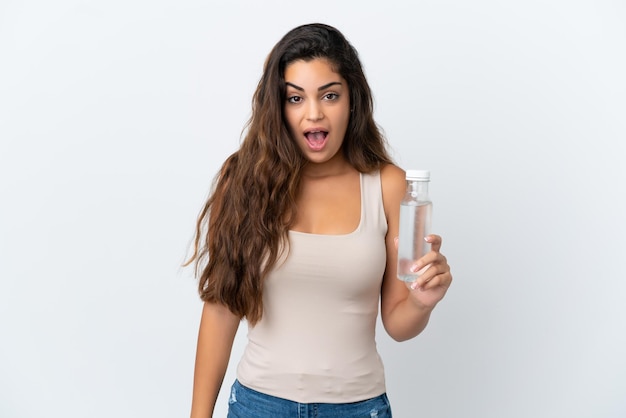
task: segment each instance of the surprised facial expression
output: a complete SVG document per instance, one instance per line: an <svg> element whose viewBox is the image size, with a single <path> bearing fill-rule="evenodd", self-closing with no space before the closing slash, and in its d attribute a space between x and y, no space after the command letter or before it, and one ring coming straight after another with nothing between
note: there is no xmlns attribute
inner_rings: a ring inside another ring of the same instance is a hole
<svg viewBox="0 0 626 418"><path fill-rule="evenodd" d="M327 60L318 58L308 61L298 60L291 63L285 68L286 93L284 109L287 124L292 137L297 143L306 159L311 162L321 164L337 158L343 158L341 148L347 128L350 116L350 100L347 82L335 71Z"/></svg>

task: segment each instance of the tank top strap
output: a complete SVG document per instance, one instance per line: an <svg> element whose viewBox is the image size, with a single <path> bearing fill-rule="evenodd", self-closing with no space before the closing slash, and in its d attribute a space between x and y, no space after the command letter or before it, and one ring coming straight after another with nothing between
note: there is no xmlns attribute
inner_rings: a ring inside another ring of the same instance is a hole
<svg viewBox="0 0 626 418"><path fill-rule="evenodd" d="M382 196L382 188L380 171L375 171L371 173L361 173L361 202L362 206L361 215L363 218L362 227L368 230L372 228L382 230L386 233L387 225Z"/></svg>

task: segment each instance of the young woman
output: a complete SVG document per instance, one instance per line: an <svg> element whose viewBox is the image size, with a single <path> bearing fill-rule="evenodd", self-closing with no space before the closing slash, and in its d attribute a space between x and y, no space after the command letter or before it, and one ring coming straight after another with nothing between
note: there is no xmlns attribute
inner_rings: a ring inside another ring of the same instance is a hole
<svg viewBox="0 0 626 418"><path fill-rule="evenodd" d="M213 190L198 219L194 254L189 262L195 262L199 277L199 291L204 304L198 338L191 417L211 417L228 363L235 334L242 318L248 321L248 343L237 369L237 379L231 387L228 418L336 417L392 417L385 389L383 365L375 347L375 329L379 303L383 326L392 338L401 341L415 337L425 328L434 307L444 296L453 278L445 257L440 253L441 237L429 235L433 251L415 262L414 271L430 265L417 281L408 285L396 278L396 267L399 206L405 191L405 172L393 164L386 150L386 143L373 118L372 96L355 49L336 28L321 24L309 24L292 29L275 46L266 60L264 71L253 98L252 114L241 148L226 160L217 176Z"/></svg>

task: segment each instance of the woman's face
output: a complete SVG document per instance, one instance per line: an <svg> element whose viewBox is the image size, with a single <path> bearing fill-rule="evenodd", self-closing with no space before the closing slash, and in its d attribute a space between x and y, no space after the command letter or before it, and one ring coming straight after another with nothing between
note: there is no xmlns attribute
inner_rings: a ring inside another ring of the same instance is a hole
<svg viewBox="0 0 626 418"><path fill-rule="evenodd" d="M313 163L325 163L334 158L344 158L340 151L350 118L350 97L347 82L339 74L334 71L326 59L314 59L309 61L297 60L287 65L284 75L286 83L286 94L284 108L285 117L292 138L297 143L306 159Z"/></svg>

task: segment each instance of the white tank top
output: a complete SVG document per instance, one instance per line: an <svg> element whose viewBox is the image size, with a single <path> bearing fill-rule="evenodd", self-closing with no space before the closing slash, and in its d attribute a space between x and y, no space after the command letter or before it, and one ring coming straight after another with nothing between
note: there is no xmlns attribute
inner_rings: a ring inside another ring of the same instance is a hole
<svg viewBox="0 0 626 418"><path fill-rule="evenodd" d="M302 403L342 403L359 401L378 396L385 392L384 368L376 348L375 332L382 281L386 262L385 238L387 226L382 200L380 172L361 174L361 217L359 225L352 233L341 235L321 235L290 231L289 236L290 249L287 257L265 279L263 295L264 311L262 319L253 327L248 327L248 342L237 370L237 377L243 385L262 393Z"/></svg>

